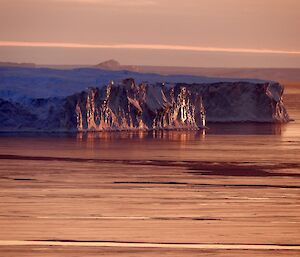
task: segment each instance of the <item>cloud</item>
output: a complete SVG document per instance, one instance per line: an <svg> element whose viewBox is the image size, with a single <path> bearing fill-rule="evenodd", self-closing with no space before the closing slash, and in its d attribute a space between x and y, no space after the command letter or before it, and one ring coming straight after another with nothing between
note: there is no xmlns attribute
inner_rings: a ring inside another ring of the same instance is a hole
<svg viewBox="0 0 300 257"><path fill-rule="evenodd" d="M134 7L134 6L138 7L139 6L149 6L157 4L157 0L49 0L53 2L70 3L90 4L92 4L106 6L124 6L122 7L130 6ZM35 0L38 1L42 1L40 0Z"/></svg>
<svg viewBox="0 0 300 257"><path fill-rule="evenodd" d="M268 54L298 55L300 55L300 50L293 50L271 49L265 49L243 48L229 48L219 47L197 46L178 45L158 44L93 44L71 43L66 43L44 42L36 42L14 41L0 41L0 46L13 47L34 47L57 48L74 48L97 49L122 49L145 50L161 50L182 51L205 52L214 52L233 53Z"/></svg>

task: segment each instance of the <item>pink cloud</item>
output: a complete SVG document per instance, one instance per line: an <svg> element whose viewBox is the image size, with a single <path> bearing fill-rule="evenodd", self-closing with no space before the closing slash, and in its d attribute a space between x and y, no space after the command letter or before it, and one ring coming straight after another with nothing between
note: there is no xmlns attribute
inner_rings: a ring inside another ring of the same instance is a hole
<svg viewBox="0 0 300 257"><path fill-rule="evenodd" d="M298 50L267 49L243 48L229 48L219 47L197 46L179 45L157 44L94 44L72 43L66 43L44 42L36 42L14 41L0 41L0 46L21 47L37 47L60 48L75 48L98 49L131 49L154 50L164 50L183 51L206 52L216 52L239 53L267 54L279 54L296 55L300 55L300 51Z"/></svg>

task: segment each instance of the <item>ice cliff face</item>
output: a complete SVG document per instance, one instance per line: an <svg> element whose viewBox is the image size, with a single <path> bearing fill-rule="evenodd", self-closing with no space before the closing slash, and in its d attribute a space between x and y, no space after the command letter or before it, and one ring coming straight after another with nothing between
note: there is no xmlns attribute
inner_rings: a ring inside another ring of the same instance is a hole
<svg viewBox="0 0 300 257"><path fill-rule="evenodd" d="M94 87L67 97L56 98L30 99L18 102L0 99L0 130L4 131L18 130L80 131L124 130L145 129L198 129L204 127L204 114L209 127L209 122L263 122L282 123L290 121L282 100L283 88L279 83L229 82L223 82L203 84L192 84L178 83L165 85L161 83L155 84L142 83L137 85L133 79L126 79L117 84L110 83L104 87L98 88Z"/></svg>
<svg viewBox="0 0 300 257"><path fill-rule="evenodd" d="M144 84L136 85L133 79L126 79L119 85L110 84L106 87L101 89L97 88L90 89L86 92L69 97L67 101L67 109L75 110L76 118L72 122L73 126L76 126L77 130L120 130L143 129L197 129L203 127L201 110L203 112L201 97L197 92L192 93L184 86L176 86L169 89L162 84L154 85L148 85Z"/></svg>
<svg viewBox="0 0 300 257"><path fill-rule="evenodd" d="M202 95L204 105L206 112L207 122L260 122L283 123L287 122L290 120L286 109L283 103L283 93L284 89L283 86L277 83L269 83L231 82L220 82L222 83L204 84L194 84L189 86L189 90Z"/></svg>

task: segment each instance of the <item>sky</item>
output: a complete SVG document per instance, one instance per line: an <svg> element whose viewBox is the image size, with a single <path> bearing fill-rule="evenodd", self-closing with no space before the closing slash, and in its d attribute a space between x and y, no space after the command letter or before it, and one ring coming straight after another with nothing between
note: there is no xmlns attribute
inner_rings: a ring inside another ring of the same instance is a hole
<svg viewBox="0 0 300 257"><path fill-rule="evenodd" d="M165 65L170 66L227 67L300 67L300 0L138 0L0 0L0 61L25 62L32 62L40 64L95 64L111 58L119 60L123 64Z"/></svg>

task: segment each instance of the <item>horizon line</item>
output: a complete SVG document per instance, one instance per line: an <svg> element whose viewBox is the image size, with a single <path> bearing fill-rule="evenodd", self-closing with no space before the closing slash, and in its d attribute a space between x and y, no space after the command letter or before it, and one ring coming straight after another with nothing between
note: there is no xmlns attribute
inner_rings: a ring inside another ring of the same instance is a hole
<svg viewBox="0 0 300 257"><path fill-rule="evenodd" d="M275 54L296 55L300 55L300 50L291 50L273 49L261 48L263 49L253 48L234 48L218 47L196 46L180 45L158 44L95 44L73 43L44 42L32 41L0 41L0 47L32 47L55 48L75 48L98 49L119 49L152 50L159 50L182 51L205 52L212 52L235 53L241 53L264 54Z"/></svg>

